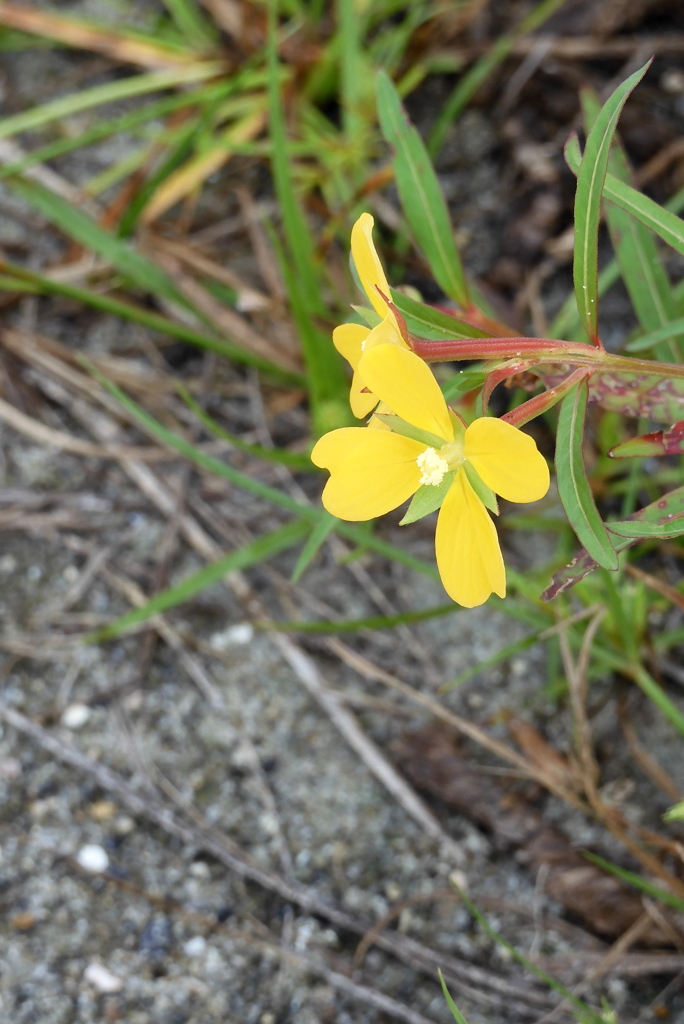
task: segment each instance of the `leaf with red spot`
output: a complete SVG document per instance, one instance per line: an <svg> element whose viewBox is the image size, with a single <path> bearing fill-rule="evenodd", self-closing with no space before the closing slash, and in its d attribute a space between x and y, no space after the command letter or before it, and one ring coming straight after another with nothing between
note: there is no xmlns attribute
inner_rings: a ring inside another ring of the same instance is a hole
<svg viewBox="0 0 684 1024"><path fill-rule="evenodd" d="M664 494L661 498L636 512L623 521L608 523L609 536L617 553L631 546L641 539L653 539L652 527L663 527L662 536L677 531L676 523L684 534L684 486ZM569 589L585 577L597 567L597 563L585 549L581 549L569 565L565 566L554 575L549 585L541 596L543 601L548 601ZM626 532L629 528L626 524L641 524L641 536L635 537L620 536L616 531L621 529Z"/></svg>
<svg viewBox="0 0 684 1024"><path fill-rule="evenodd" d="M668 455L676 455L684 453L684 421L679 421L667 430L654 432L636 437L613 447L607 454L612 458L653 457Z"/></svg>

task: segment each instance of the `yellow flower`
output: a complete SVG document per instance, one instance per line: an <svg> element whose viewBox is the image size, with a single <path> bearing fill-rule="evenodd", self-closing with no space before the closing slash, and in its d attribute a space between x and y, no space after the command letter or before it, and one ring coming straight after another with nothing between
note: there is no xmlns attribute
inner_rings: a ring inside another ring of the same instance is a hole
<svg viewBox="0 0 684 1024"><path fill-rule="evenodd" d="M333 331L333 341L336 348L352 367L353 375L350 397L350 403L353 414L358 418L364 418L374 409L378 402L377 397L369 391L357 368L363 352L382 344L393 344L406 348L406 344L399 330L394 314L378 291L389 297L389 286L372 240L373 218L369 213L362 213L352 228L351 245L352 256L360 281L369 300L375 311L384 319L374 329L358 324L344 324Z"/></svg>
<svg viewBox="0 0 684 1024"><path fill-rule="evenodd" d="M395 414L384 420L391 430L370 430L363 427L338 429L323 436L314 447L311 458L316 465L331 470L322 498L325 508L338 518L354 521L369 520L397 508L413 495L418 505L414 519L440 506L436 532L436 560L443 583L451 599L468 608L483 604L492 593L505 597L505 571L496 530L483 500L492 505L494 491L509 501L524 502L539 500L549 488L549 471L532 438L499 418L478 418L463 431L451 414L429 366L410 350L386 344L364 352L360 368L370 390Z"/></svg>

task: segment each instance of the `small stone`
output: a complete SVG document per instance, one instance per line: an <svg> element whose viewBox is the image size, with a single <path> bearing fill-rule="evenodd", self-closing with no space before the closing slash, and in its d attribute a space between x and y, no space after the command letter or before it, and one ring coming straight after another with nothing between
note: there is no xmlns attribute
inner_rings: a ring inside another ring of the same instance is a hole
<svg viewBox="0 0 684 1024"><path fill-rule="evenodd" d="M108 821L113 817L117 810L117 806L110 801L104 800L100 800L91 804L89 810L91 818L96 821Z"/></svg>
<svg viewBox="0 0 684 1024"><path fill-rule="evenodd" d="M10 923L13 928L19 931L24 932L30 931L34 926L36 922L34 917L29 911L22 911L13 916Z"/></svg>
<svg viewBox="0 0 684 1024"><path fill-rule="evenodd" d="M193 877L201 879L209 879L211 876L211 872L208 865L205 861L199 860L192 863L189 868L189 872Z"/></svg>
<svg viewBox="0 0 684 1024"><path fill-rule="evenodd" d="M15 572L18 564L16 558L10 553L0 557L0 574L9 575Z"/></svg>
<svg viewBox="0 0 684 1024"><path fill-rule="evenodd" d="M253 626L247 622L235 624L220 632L213 634L210 639L210 646L215 650L221 652L225 651L231 647L249 644L253 640L254 634Z"/></svg>
<svg viewBox="0 0 684 1024"><path fill-rule="evenodd" d="M0 762L0 776L10 780L14 779L20 776L22 772L22 766L18 759L10 757L1 761Z"/></svg>
<svg viewBox="0 0 684 1024"><path fill-rule="evenodd" d="M27 569L26 574L27 579L31 582L36 582L40 580L43 574L43 571L41 567L37 565L32 565Z"/></svg>
<svg viewBox="0 0 684 1024"><path fill-rule="evenodd" d="M66 566L62 572L62 578L68 583L73 585L79 577L79 572L76 566L72 564Z"/></svg>
<svg viewBox="0 0 684 1024"><path fill-rule="evenodd" d="M90 708L86 705L81 703L72 703L66 708L61 717L61 724L67 728L73 730L80 729L88 720L91 714Z"/></svg>
<svg viewBox="0 0 684 1024"><path fill-rule="evenodd" d="M115 993L121 990L123 986L123 981L100 963L93 961L86 967L83 977L89 983L101 994L110 994Z"/></svg>
<svg viewBox="0 0 684 1024"><path fill-rule="evenodd" d="M117 835L122 836L128 835L135 830L135 821L130 816L122 815L117 817L113 823L113 830Z"/></svg>
<svg viewBox="0 0 684 1024"><path fill-rule="evenodd" d="M186 956L193 958L199 957L203 955L206 949L206 941L204 937L198 934L186 942L183 947Z"/></svg>
<svg viewBox="0 0 684 1024"><path fill-rule="evenodd" d="M80 849L77 855L77 861L80 867L89 872L98 874L106 871L109 865L109 858L106 852L101 846L94 844L87 844Z"/></svg>
<svg viewBox="0 0 684 1024"><path fill-rule="evenodd" d="M271 1011L265 1011L259 1019L259 1024L275 1024L276 1017Z"/></svg>

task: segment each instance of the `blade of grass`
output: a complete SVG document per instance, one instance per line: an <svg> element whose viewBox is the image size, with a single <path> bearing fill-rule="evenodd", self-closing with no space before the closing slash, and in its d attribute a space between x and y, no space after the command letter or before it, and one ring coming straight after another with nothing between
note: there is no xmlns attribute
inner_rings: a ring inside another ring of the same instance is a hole
<svg viewBox="0 0 684 1024"><path fill-rule="evenodd" d="M188 342L206 350L214 351L225 357L259 369L272 378L301 387L305 383L302 377L284 369L224 338L215 337L141 307L105 294L58 281L0 260L0 269L12 274L0 278L0 287L10 291L23 291L33 294L50 294L64 296L86 305L143 325L154 331Z"/></svg>
<svg viewBox="0 0 684 1024"><path fill-rule="evenodd" d="M281 269L285 279L307 368L314 429L319 434L349 421L346 399L347 383L342 363L332 343L315 325L314 318L325 314L320 285L315 269L315 246L305 217L296 196L292 179L288 142L281 96L278 51L278 0L268 0L267 53L268 91L274 184L281 212L287 251L280 254ZM270 231L271 239L278 254L275 232Z"/></svg>
<svg viewBox="0 0 684 1024"><path fill-rule="evenodd" d="M606 177L611 143L621 111L629 95L643 77L650 65L650 61L619 85L599 111L586 142L584 157L578 172L574 211L575 241L573 272L576 298L582 324L592 342L598 345L598 234L600 219L602 191Z"/></svg>
<svg viewBox="0 0 684 1024"><path fill-rule="evenodd" d="M202 12L192 0L162 0L174 21L182 37L196 50L214 46L219 42L219 36L213 24L205 18Z"/></svg>
<svg viewBox="0 0 684 1024"><path fill-rule="evenodd" d="M238 450L256 458L289 466L290 468L314 472L318 470L306 455L287 451L277 448L265 448L259 445L244 442L238 437L225 429L210 416L204 410L180 381L176 381L176 389L183 400L208 431L216 437L226 441Z"/></svg>
<svg viewBox="0 0 684 1024"><path fill-rule="evenodd" d="M456 889L468 910L476 919L488 936L497 944L508 950L512 957L552 989L562 995L575 1009L586 1023L590 1021L594 1024L605 1024L604 1017L582 1000L577 997L561 983L530 960L493 928L483 914L461 889L455 885Z"/></svg>
<svg viewBox="0 0 684 1024"><path fill-rule="evenodd" d="M583 856L602 869L618 878L622 881L651 897L662 902L680 912L684 912L684 900L669 891L657 886L636 874L618 866L590 851L584 849Z"/></svg>
<svg viewBox="0 0 684 1024"><path fill-rule="evenodd" d="M622 276L641 326L647 331L655 331L676 319L678 310L669 279L651 232L632 216L609 202L605 210L609 230ZM609 172L626 184L633 184L632 170L617 133L613 139L608 165ZM590 131L600 111L599 99L586 88L581 94L586 130ZM676 362L681 360L679 348L674 340L656 345L655 356L664 361Z"/></svg>
<svg viewBox="0 0 684 1024"><path fill-rule="evenodd" d="M562 400L558 423L556 449L556 465L559 496L569 521L587 552L598 564L608 569L618 569L618 558L609 535L596 508L584 465L582 450L584 435L584 424L588 394L588 386L585 379Z"/></svg>
<svg viewBox="0 0 684 1024"><path fill-rule="evenodd" d="M23 199L40 212L68 236L106 260L132 282L150 292L187 307L189 303L178 291L175 285L165 272L113 234L103 228L89 216L39 184L20 178L8 179L12 187Z"/></svg>
<svg viewBox="0 0 684 1024"><path fill-rule="evenodd" d="M373 630L394 628L401 625L425 621L460 611L460 606L450 603L418 611L401 613L390 616L371 616L364 618L346 620L320 621L275 621L257 624L259 629L320 634L352 633L366 629Z"/></svg>
<svg viewBox="0 0 684 1024"><path fill-rule="evenodd" d="M625 673L633 679L643 692L659 709L667 718L680 735L684 736L684 716L679 709L670 699L659 685L639 662L624 669Z"/></svg>
<svg viewBox="0 0 684 1024"><path fill-rule="evenodd" d="M155 615L173 609L222 579L229 573L244 569L264 561L300 542L310 528L306 520L298 519L258 538L183 579L180 583L168 588L157 594L142 607L131 610L89 636L86 640L92 644L115 638L132 627L139 625Z"/></svg>
<svg viewBox="0 0 684 1024"><path fill-rule="evenodd" d="M304 573L329 535L334 531L338 520L328 513L327 517L321 517L315 524L298 558L291 577L292 583L297 583Z"/></svg>
<svg viewBox="0 0 684 1024"><path fill-rule="evenodd" d="M181 44L168 40L159 41L142 33L104 28L94 22L58 14L53 14L15 5L4 0L0 7L0 24L81 49L103 53L110 57L123 63L134 63L150 67L178 67L197 61L198 55Z"/></svg>
<svg viewBox="0 0 684 1024"><path fill-rule="evenodd" d="M394 152L393 167L402 207L414 238L425 256L437 283L459 306L468 307L470 302L463 266L455 243L448 210L426 148L415 127L410 123L393 84L385 72L379 72L377 80L377 98L378 114L383 135Z"/></svg>
<svg viewBox="0 0 684 1024"><path fill-rule="evenodd" d="M453 679L442 685L439 689L440 694L446 693L466 682L486 669L493 667L536 644L540 638L540 634L545 630L541 630L525 637L503 648L495 654L487 658L461 673Z"/></svg>
<svg viewBox="0 0 684 1024"><path fill-rule="evenodd" d="M337 0L337 19L339 27L340 73L340 102L342 110L343 129L349 143L353 143L364 128L365 123L360 111L360 102L362 81L360 56L361 52L362 16L353 0Z"/></svg>
<svg viewBox="0 0 684 1024"><path fill-rule="evenodd" d="M202 81L216 76L222 69L218 61L189 67L138 75L110 82L63 97L0 120L0 140L25 131L35 130L51 122L94 107L153 92Z"/></svg>
<svg viewBox="0 0 684 1024"><path fill-rule="evenodd" d="M194 445L161 424L82 357L81 362L106 390L110 393L144 430L207 471L228 480L236 486L258 497L311 522L316 522L328 515L323 508L302 504L285 493L237 470L218 459L200 450ZM376 537L371 533L353 524L340 521L336 526L336 532L362 546L439 581L437 568Z"/></svg>
<svg viewBox="0 0 684 1024"><path fill-rule="evenodd" d="M428 150L432 158L436 157L442 148L451 123L457 119L480 87L490 75L505 59L519 40L539 27L561 7L566 0L541 0L519 23L511 32L501 35L485 55L481 57L459 81L444 105L429 135Z"/></svg>
<svg viewBox="0 0 684 1024"><path fill-rule="evenodd" d="M443 994L452 1015L456 1023L457 1024L467 1024L466 1020L454 1002L447 987L442 974L441 969L438 969L438 974Z"/></svg>

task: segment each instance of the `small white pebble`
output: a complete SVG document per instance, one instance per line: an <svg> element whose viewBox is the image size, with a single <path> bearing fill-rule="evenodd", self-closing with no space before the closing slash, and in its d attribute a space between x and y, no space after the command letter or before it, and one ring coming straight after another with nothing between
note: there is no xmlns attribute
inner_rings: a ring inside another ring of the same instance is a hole
<svg viewBox="0 0 684 1024"><path fill-rule="evenodd" d="M31 582L36 582L40 580L43 574L43 571L41 567L36 565L32 565L27 569L26 574L27 579Z"/></svg>
<svg viewBox="0 0 684 1024"><path fill-rule="evenodd" d="M92 873L100 873L106 871L109 865L109 859L107 853L101 846L93 844L87 844L80 849L77 855L77 862L83 869Z"/></svg>
<svg viewBox="0 0 684 1024"><path fill-rule="evenodd" d="M62 576L65 581L70 584L75 583L79 576L79 572L76 566L71 564L66 566L62 572Z"/></svg>
<svg viewBox="0 0 684 1024"><path fill-rule="evenodd" d="M185 943L183 948L185 953L188 957L199 957L204 954L206 947L206 941L204 937L200 935L196 935Z"/></svg>
<svg viewBox="0 0 684 1024"><path fill-rule="evenodd" d="M88 982L99 992L103 994L109 994L119 992L123 986L123 981L100 963L93 961L86 967L83 977Z"/></svg>
<svg viewBox="0 0 684 1024"><path fill-rule="evenodd" d="M22 766L18 759L10 757L0 762L0 776L11 780L17 778L22 772Z"/></svg>
<svg viewBox="0 0 684 1024"><path fill-rule="evenodd" d="M210 644L213 649L222 652L233 646L239 646L249 644L252 640L254 636L254 630L252 625L247 622L235 624L220 632L213 634L210 639Z"/></svg>
<svg viewBox="0 0 684 1024"><path fill-rule="evenodd" d="M89 719L91 712L89 707L81 703L71 703L64 711L61 717L61 724L67 728L73 730L80 729Z"/></svg>
<svg viewBox="0 0 684 1024"><path fill-rule="evenodd" d="M192 863L189 868L189 872L193 877L201 879L207 879L211 877L211 872L207 863L200 860Z"/></svg>
<svg viewBox="0 0 684 1024"><path fill-rule="evenodd" d="M130 817L126 815L121 815L114 820L113 825L113 829L116 834L122 836L128 835L135 830L135 821Z"/></svg>
<svg viewBox="0 0 684 1024"><path fill-rule="evenodd" d="M0 558L0 573L7 575L13 574L17 567L17 560L12 554L6 554Z"/></svg>

